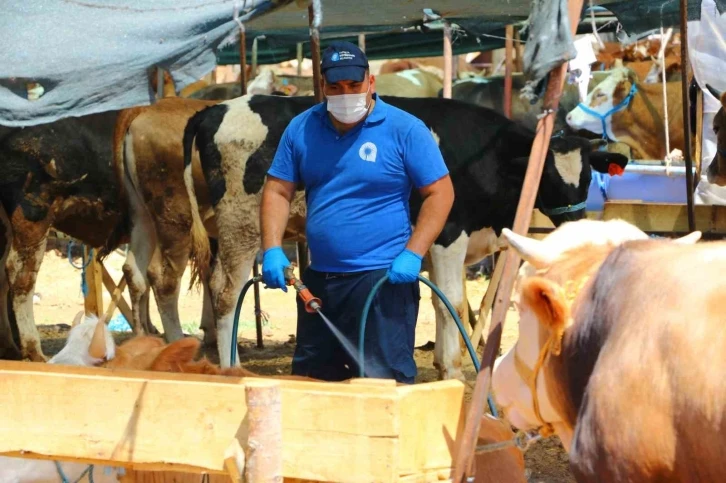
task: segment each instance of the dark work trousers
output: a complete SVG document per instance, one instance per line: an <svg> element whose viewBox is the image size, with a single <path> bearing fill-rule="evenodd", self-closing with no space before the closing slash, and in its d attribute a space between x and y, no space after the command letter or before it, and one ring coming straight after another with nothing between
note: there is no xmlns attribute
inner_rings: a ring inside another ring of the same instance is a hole
<svg viewBox="0 0 726 483"><path fill-rule="evenodd" d="M394 379L398 382L413 384L416 374L416 367L413 355L414 351L415 331L420 299L420 283L392 284L387 281L380 288L369 309L364 342L365 363L364 368L366 377ZM366 299L374 286L386 273L387 269L344 274L320 272L307 268L301 278L313 295L321 299L323 313L350 343L358 358L359 322ZM292 363L292 374L332 381L339 381L359 376L359 366L354 358L350 356L336 336L318 314L306 312L299 297L296 297L298 314L297 323L297 343Z"/></svg>

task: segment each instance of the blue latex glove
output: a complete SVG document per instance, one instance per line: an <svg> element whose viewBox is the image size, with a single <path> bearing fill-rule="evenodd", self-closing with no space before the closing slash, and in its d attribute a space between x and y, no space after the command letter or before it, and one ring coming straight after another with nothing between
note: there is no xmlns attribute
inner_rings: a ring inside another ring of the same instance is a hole
<svg viewBox="0 0 726 483"><path fill-rule="evenodd" d="M290 264L281 247L278 246L270 248L264 252L262 264L262 275L266 288L279 288L287 293L287 288L285 280L284 271Z"/></svg>
<svg viewBox="0 0 726 483"><path fill-rule="evenodd" d="M423 257L407 249L406 249L395 258L388 273L390 283L408 283L417 281L419 273L421 269Z"/></svg>

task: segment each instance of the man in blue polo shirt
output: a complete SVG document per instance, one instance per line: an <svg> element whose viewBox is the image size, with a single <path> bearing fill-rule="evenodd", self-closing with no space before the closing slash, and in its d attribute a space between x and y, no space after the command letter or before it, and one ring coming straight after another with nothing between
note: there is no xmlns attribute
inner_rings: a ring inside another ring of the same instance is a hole
<svg viewBox="0 0 726 483"><path fill-rule="evenodd" d="M375 94L375 78L370 74L366 55L350 42L334 42L321 54L322 90L326 100L294 118L284 132L264 186L260 215L264 255L262 271L266 287L285 289L284 270L290 263L281 249L282 237L288 220L290 203L297 183L304 184L307 204L306 234L311 254L311 264L301 277L313 294L321 299L324 312L346 338L357 346L359 321L365 300L376 282L388 273L390 283L383 284L370 308L365 337L366 372L369 377L392 378L399 382L413 383L416 373L413 351L420 295L417 278L423 257L443 228L454 199L453 187L445 164L432 134L419 119L386 103ZM358 376L358 366L318 315L307 313L298 298L297 344L292 363L292 374L336 381ZM409 197L414 187L422 194L423 204L413 230L409 210Z"/></svg>

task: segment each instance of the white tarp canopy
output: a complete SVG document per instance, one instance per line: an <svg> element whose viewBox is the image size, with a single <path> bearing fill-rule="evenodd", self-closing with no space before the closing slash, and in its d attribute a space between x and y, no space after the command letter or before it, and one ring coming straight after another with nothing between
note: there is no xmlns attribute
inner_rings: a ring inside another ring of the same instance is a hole
<svg viewBox="0 0 726 483"><path fill-rule="evenodd" d="M234 18L235 7L239 8L239 19L243 22L290 2L285 0L23 0L3 3L0 27L3 36L0 51L0 124L10 126L24 126L51 122L62 117L82 115L152 103L155 98L149 83L149 71L156 65L168 71L178 87L197 81L216 66L215 50L222 42L237 41L238 28ZM36 100L28 100L28 84L39 83L45 92Z"/></svg>

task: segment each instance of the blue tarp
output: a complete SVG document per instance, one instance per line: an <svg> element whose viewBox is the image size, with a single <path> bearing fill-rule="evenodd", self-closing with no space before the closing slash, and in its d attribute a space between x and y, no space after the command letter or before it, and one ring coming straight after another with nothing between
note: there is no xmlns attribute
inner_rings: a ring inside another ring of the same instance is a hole
<svg viewBox="0 0 726 483"><path fill-rule="evenodd" d="M169 71L177 85L185 85L197 80L212 70L216 63L216 50L225 39L235 42L238 29L233 17L235 0L24 0L7 0L1 3L0 27L3 37L0 50L0 125L23 126L50 122L66 116L76 116L152 103L155 96L149 86L149 71L156 65ZM248 6L238 17L245 21L292 1L238 0L238 6ZM44 94L36 100L28 100L27 84L36 82L42 85Z"/></svg>

